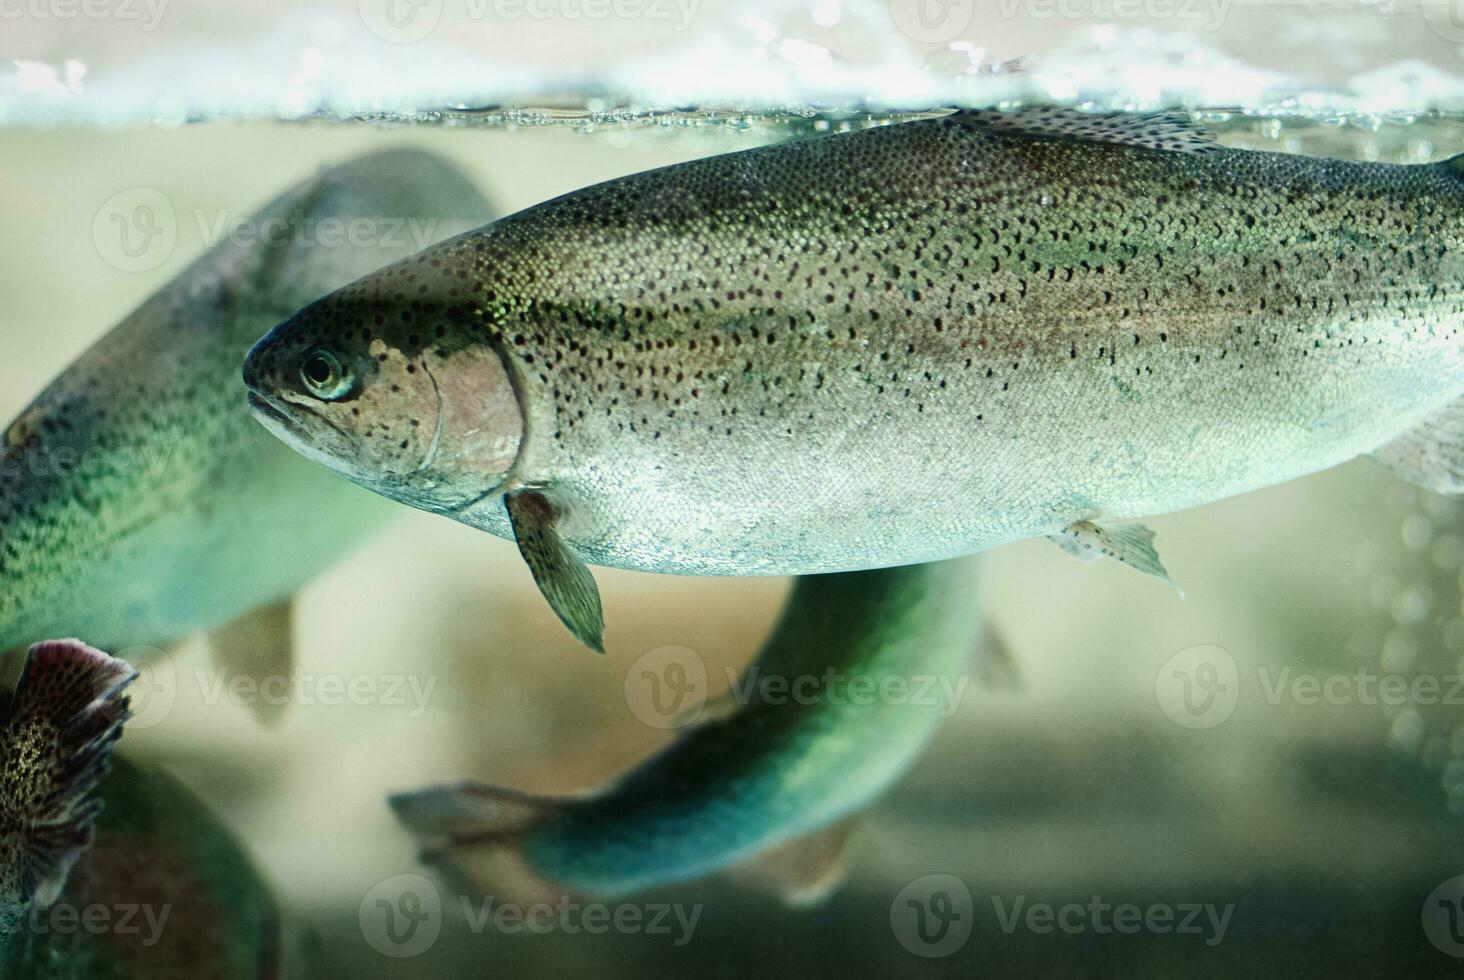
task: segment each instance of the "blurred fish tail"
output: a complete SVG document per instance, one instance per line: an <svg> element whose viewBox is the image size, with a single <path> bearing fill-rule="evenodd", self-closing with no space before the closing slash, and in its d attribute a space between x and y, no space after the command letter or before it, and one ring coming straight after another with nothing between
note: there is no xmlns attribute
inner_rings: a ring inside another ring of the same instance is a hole
<svg viewBox="0 0 1464 980"><path fill-rule="evenodd" d="M538 796L469 781L390 796L389 802L398 819L418 843L420 861L434 868L449 886L464 895L492 894L503 900L526 904L555 900L569 891L542 878L524 861L521 844L523 835L566 803L570 798Z"/></svg>

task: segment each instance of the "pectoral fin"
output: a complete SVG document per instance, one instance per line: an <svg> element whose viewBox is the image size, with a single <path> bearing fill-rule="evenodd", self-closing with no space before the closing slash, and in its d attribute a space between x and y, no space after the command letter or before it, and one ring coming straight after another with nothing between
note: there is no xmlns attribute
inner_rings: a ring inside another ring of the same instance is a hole
<svg viewBox="0 0 1464 980"><path fill-rule="evenodd" d="M91 843L93 824L102 804L92 794L106 770L111 753L128 715L128 701L121 691L138 675L131 666L73 639L38 644L30 649L0 734L0 775L6 790L0 802L0 824L8 828L16 846L0 853L0 880L17 889L22 899L44 906L56 901L75 862Z"/></svg>
<svg viewBox="0 0 1464 980"><path fill-rule="evenodd" d="M236 676L246 676L252 679L258 692L277 688L282 691L292 690L293 672L293 600L287 599L251 611L208 633L208 642L214 664L222 674L226 684ZM251 705L257 721L267 726L277 725L287 705L278 698L255 697Z"/></svg>
<svg viewBox="0 0 1464 980"><path fill-rule="evenodd" d="M732 876L753 884L771 889L789 906L805 908L824 903L847 878L851 850L863 814L855 814L812 833L775 846L733 870Z"/></svg>
<svg viewBox="0 0 1464 980"><path fill-rule="evenodd" d="M1392 470L1403 479L1436 493L1455 497L1464 496L1464 398L1451 403L1443 409L1372 453L1372 458Z"/></svg>
<svg viewBox="0 0 1464 980"><path fill-rule="evenodd" d="M1085 561L1095 561L1101 558L1111 558L1147 574L1153 575L1172 587L1182 596L1183 592L1171 579L1161 562L1153 545L1154 532L1142 524L1128 524L1103 527L1091 521L1077 521L1058 535L1048 536L1063 550Z"/></svg>
<svg viewBox="0 0 1464 980"><path fill-rule="evenodd" d="M597 586L587 566L561 537L556 527L557 514L551 502L539 492L528 490L510 494L504 499L520 551L543 595L559 618L574 636L595 652L603 654L603 613Z"/></svg>

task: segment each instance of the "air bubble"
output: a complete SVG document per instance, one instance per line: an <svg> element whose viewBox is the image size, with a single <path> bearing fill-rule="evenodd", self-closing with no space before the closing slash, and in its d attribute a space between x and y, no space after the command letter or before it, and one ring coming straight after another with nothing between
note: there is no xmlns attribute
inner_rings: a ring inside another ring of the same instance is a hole
<svg viewBox="0 0 1464 980"><path fill-rule="evenodd" d="M1427 617L1432 607L1432 597L1427 587L1421 584L1416 584L1406 588L1395 596L1389 610L1394 622L1400 625L1416 625L1422 623Z"/></svg>
<svg viewBox="0 0 1464 980"><path fill-rule="evenodd" d="M1446 533L1439 536L1432 546L1431 559L1435 567L1443 571L1450 571L1460 568L1464 563L1464 540L1455 534Z"/></svg>
<svg viewBox="0 0 1464 980"><path fill-rule="evenodd" d="M1422 740L1424 731L1424 722L1417 708L1410 706L1401 711L1393 721L1390 730L1390 737L1394 744L1400 748L1411 750L1416 749Z"/></svg>
<svg viewBox="0 0 1464 980"><path fill-rule="evenodd" d="M1404 545L1410 552L1420 552L1427 548L1434 538L1434 528L1432 522L1424 515L1420 513L1409 514L1402 523L1401 532Z"/></svg>
<svg viewBox="0 0 1464 980"><path fill-rule="evenodd" d="M1389 673L1402 673L1411 669L1417 658L1418 644L1413 634L1405 630L1395 628L1388 633L1384 641L1380 663L1383 670Z"/></svg>

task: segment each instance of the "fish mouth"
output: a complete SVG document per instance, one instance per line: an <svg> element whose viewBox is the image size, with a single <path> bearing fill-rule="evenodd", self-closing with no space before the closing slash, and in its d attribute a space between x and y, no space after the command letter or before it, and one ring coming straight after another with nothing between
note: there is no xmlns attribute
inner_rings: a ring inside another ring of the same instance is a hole
<svg viewBox="0 0 1464 980"><path fill-rule="evenodd" d="M297 418L269 397L250 391L247 396L251 410L260 423L279 438L295 447L306 440L306 429Z"/></svg>
<svg viewBox="0 0 1464 980"><path fill-rule="evenodd" d="M314 431L295 414L272 397L250 390L247 394L248 402L256 420L273 435L293 450L310 459L334 470L345 472L343 461L319 445L321 432ZM341 432L326 419L315 416L315 420L325 426L328 431L343 443L336 449L343 450L349 447L349 442Z"/></svg>

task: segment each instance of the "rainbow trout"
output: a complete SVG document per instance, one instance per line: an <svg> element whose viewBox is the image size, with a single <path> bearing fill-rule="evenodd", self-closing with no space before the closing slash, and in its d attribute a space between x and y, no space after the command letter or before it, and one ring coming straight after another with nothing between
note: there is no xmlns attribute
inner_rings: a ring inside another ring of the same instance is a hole
<svg viewBox="0 0 1464 980"><path fill-rule="evenodd" d="M77 635L109 649L166 644L190 633L235 622L214 636L216 655L242 667L261 653L267 670L288 670L289 595L387 520L390 506L296 456L258 428L246 407L237 368L258 334L299 306L434 240L490 218L488 205L467 179L443 161L415 150L373 153L317 175L270 203L252 219L260 237L224 240L131 314L49 385L4 433L0 453L0 651L53 635Z"/></svg>
<svg viewBox="0 0 1464 980"><path fill-rule="evenodd" d="M196 978L243 980L281 976L283 949L280 915L274 897L232 837L192 795L168 775L110 758L129 711L123 690L136 674L127 664L73 640L42 643L30 649L15 695L0 700L0 881L0 975L10 980L177 980Z"/></svg>
<svg viewBox="0 0 1464 980"><path fill-rule="evenodd" d="M306 308L260 341L244 368L257 415L283 439L373 491L517 541L543 592L572 630L593 647L601 643L601 606L585 563L675 574L805 574L931 561L1044 535L1084 558L1111 557L1165 578L1144 519L1278 483L1371 453L1425 487L1464 490L1464 159L1410 167L1223 149L1180 118L1101 116L1041 108L1007 115L975 112L760 148L629 176L545 202L372 275Z"/></svg>
<svg viewBox="0 0 1464 980"><path fill-rule="evenodd" d="M941 719L959 706L973 655L997 656L991 639L982 640L977 595L978 557L948 562L799 578L764 648L720 706L669 746L601 791L574 799L543 798L472 783L398 795L391 803L429 861L460 887L501 894L503 888L538 900L563 891L606 897L700 877L755 858L754 874L775 884L791 901L817 900L838 883L852 815L867 806L912 765Z"/></svg>

